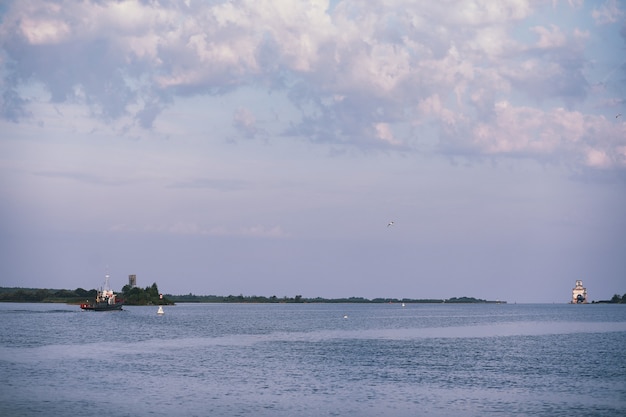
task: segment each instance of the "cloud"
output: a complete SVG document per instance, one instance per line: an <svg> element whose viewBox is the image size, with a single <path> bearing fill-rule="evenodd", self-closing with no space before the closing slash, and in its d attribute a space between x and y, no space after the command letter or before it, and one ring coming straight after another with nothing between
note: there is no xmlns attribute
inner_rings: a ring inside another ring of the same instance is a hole
<svg viewBox="0 0 626 417"><path fill-rule="evenodd" d="M200 188L213 189L221 191L228 191L248 189L253 186L250 182L230 179L221 179L199 178L189 180L187 181L179 181L169 185L169 188Z"/></svg>
<svg viewBox="0 0 626 417"><path fill-rule="evenodd" d="M236 111L233 117L233 125L236 129L240 131L243 136L247 138L253 138L262 131L257 127L257 122L255 117L253 113L249 110L240 106Z"/></svg>
<svg viewBox="0 0 626 417"><path fill-rule="evenodd" d="M95 175L84 172L73 172L67 171L63 172L59 171L39 171L34 173L34 175L48 178L65 179L75 181L81 183L96 185L115 186L126 184L132 182L126 176L123 178L115 178Z"/></svg>
<svg viewBox="0 0 626 417"><path fill-rule="evenodd" d="M17 91L11 88L7 88L2 93L0 100L0 117L15 123L17 123L22 119L32 116L32 113L26 109L28 104L28 100L21 97Z"/></svg>
<svg viewBox="0 0 626 417"><path fill-rule="evenodd" d="M155 130L162 113L186 96L226 96L244 88L261 88L286 97L296 116L283 119L276 131L286 137L365 149L417 149L413 127L437 126L439 149L458 154L512 155L557 160L568 154L571 163L610 169L624 169L620 155L625 140L619 125L606 123L595 116L576 110L594 92L588 79L589 59L586 52L591 36L589 27L563 27L556 23L529 24L530 18L549 9L549 3L514 0L494 3L479 1L414 3L410 2L304 1L237 0L230 2L143 2L59 1L26 0L9 3L0 27L3 72L1 116L15 123L32 116L31 98L22 92L33 81L46 87L51 103L75 103L88 107L90 116L108 123L129 119L141 129ZM256 107L237 104L229 125L241 138L268 138L269 132L262 128ZM612 24L623 15L618 3L612 0L592 10L592 17L597 24ZM571 8L573 13L584 13L582 5L557 3L554 8ZM597 129L602 131L605 139L596 138Z"/></svg>
<svg viewBox="0 0 626 417"><path fill-rule="evenodd" d="M592 14L593 18L597 24L601 25L604 24L608 24L617 22L623 19L625 12L620 8L620 4L615 0L611 0L604 2L598 7L593 9Z"/></svg>
<svg viewBox="0 0 626 417"><path fill-rule="evenodd" d="M284 238L290 236L279 226L266 226L262 225L244 226L237 228L227 228L223 226L218 226L212 227L191 222L179 222L170 224L146 224L142 226L124 224L122 223L114 225L110 229L111 232L120 233L147 233L177 235L217 236L245 237L266 238Z"/></svg>
<svg viewBox="0 0 626 417"><path fill-rule="evenodd" d="M626 159L624 159L624 136L626 132L626 123L616 126L614 121L601 116L585 115L579 112L558 108L546 111L530 107L513 106L507 101L495 103L493 119L488 123L474 123L450 116L449 122L442 126L443 133L441 142L444 152L453 154L461 152L479 155L502 155L537 159L543 162L577 164L586 167L604 169L626 169ZM448 110L425 104L429 111L438 111L443 114Z"/></svg>

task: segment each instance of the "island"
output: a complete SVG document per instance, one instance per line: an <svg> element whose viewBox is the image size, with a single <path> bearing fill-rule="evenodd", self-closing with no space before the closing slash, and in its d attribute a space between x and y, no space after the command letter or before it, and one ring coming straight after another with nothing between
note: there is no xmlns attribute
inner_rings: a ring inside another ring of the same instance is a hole
<svg viewBox="0 0 626 417"><path fill-rule="evenodd" d="M74 290L62 289L48 289L5 287L0 287L0 302L60 303L73 304L81 304L96 298L98 291L95 289L87 290L80 288ZM121 293L116 293L117 299L122 299L125 305L173 305L174 301L165 296L161 296L157 284L153 283L152 285L144 288L128 285L124 286Z"/></svg>
<svg viewBox="0 0 626 417"><path fill-rule="evenodd" d="M320 297L308 298L301 295L276 297L276 295L268 296L246 295L196 295L191 293L184 295L164 294L162 297L156 282L145 288L128 285L124 286L118 296L123 299L125 305L173 305L177 303L337 303L412 304L506 304L506 301L496 300L488 300L467 296L442 299L383 298L374 298L370 299L362 297L332 298L324 298ZM47 289L12 287L0 287L0 302L60 303L79 304L96 297L97 293L96 289L87 290L80 288L74 290L62 289ZM592 301L592 304L626 304L626 293L622 296L616 294L609 300Z"/></svg>
<svg viewBox="0 0 626 417"><path fill-rule="evenodd" d="M130 285L125 285L117 296L124 300L124 305L173 305L177 303L361 303L388 304L399 303L410 304L439 303L460 304L475 303L506 304L506 301L496 300L492 301L471 297L454 297L446 299L377 298L370 299L362 297L332 298L324 298L320 297L308 298L301 295L277 297L278 296L236 295L221 296L215 295L197 295L193 294L179 295L167 294L161 295L157 284L153 283L152 285L144 288ZM89 299L94 299L98 293L96 289L87 290L80 288L74 290L60 289L40 289L34 288L0 287L0 302L30 302L80 304Z"/></svg>

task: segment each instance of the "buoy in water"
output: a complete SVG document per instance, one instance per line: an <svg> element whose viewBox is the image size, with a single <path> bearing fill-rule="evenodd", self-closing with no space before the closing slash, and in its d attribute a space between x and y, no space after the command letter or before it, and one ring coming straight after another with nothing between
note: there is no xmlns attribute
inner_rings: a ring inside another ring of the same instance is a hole
<svg viewBox="0 0 626 417"><path fill-rule="evenodd" d="M162 315L164 314L164 310L163 310L162 306L159 306L157 313L158 315Z"/></svg>

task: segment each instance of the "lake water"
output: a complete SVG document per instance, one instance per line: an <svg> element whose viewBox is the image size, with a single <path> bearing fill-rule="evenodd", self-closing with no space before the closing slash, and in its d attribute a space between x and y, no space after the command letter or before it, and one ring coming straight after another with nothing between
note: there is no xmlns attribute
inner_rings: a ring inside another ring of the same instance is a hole
<svg viewBox="0 0 626 417"><path fill-rule="evenodd" d="M118 312L84 312L70 305L0 303L0 416L73 416L86 415L135 416L361 416L626 416L626 305L514 305L384 304L183 304L165 307L165 316L156 315L157 307L128 307Z"/></svg>

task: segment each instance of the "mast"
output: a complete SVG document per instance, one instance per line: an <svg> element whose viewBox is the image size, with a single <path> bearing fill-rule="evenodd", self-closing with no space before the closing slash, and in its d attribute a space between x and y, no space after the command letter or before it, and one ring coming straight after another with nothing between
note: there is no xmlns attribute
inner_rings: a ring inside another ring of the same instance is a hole
<svg viewBox="0 0 626 417"><path fill-rule="evenodd" d="M110 289L109 284L109 280L110 276L107 272L105 275L105 281L103 289L103 291L108 291Z"/></svg>

